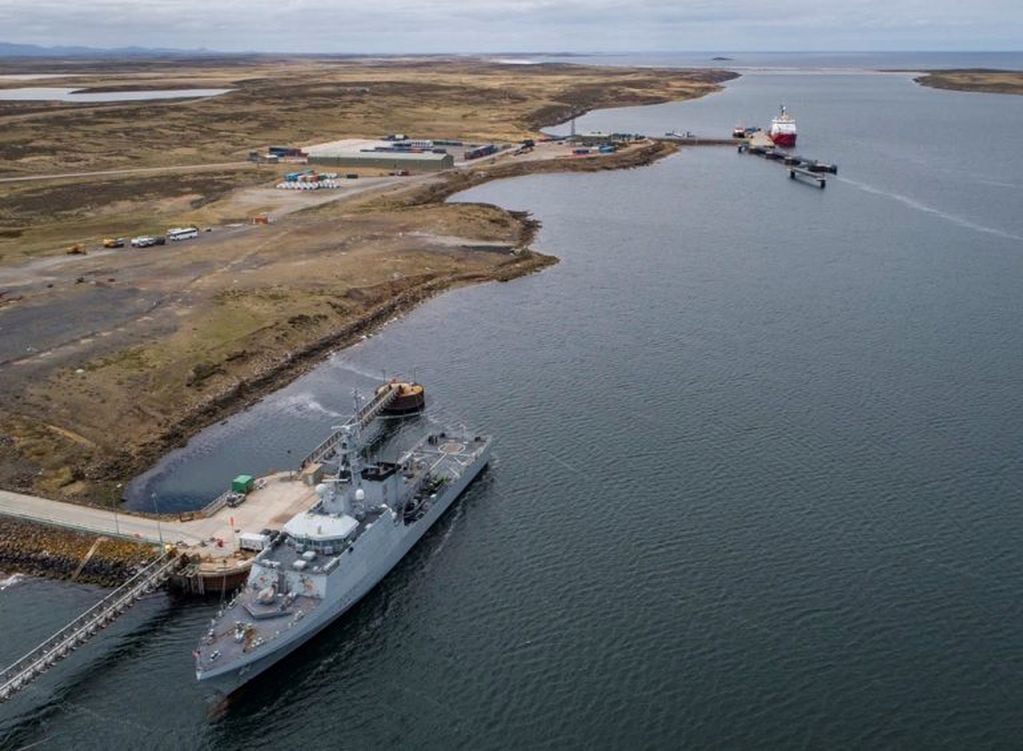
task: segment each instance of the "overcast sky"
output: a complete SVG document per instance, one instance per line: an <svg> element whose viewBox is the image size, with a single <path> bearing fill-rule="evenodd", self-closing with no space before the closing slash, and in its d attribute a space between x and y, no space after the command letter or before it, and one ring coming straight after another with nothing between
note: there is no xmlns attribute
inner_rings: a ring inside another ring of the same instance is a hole
<svg viewBox="0 0 1023 751"><path fill-rule="evenodd" d="M365 0L356 3L349 0L0 0L0 41L50 45L203 47L228 51L243 50L354 53L545 51L755 50L1023 50L1023 0L629 0Z"/></svg>

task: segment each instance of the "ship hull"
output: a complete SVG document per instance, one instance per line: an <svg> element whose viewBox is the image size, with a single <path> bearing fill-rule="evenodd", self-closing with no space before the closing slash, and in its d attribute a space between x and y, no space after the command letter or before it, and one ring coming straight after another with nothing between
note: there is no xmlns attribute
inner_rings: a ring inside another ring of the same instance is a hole
<svg viewBox="0 0 1023 751"><path fill-rule="evenodd" d="M778 133L770 136L772 141L776 146L784 148L791 148L795 146L797 137L795 133Z"/></svg>
<svg viewBox="0 0 1023 751"><path fill-rule="evenodd" d="M301 646L353 607L384 578L459 497L489 462L490 448L488 444L477 461L447 488L447 492L416 522L408 527L405 533L396 539L372 561L367 561L359 568L364 573L344 587L344 593L336 597L330 602L324 602L307 616L300 625L282 636L273 651L246 663L219 670L206 670L196 675L202 684L223 695L230 695Z"/></svg>

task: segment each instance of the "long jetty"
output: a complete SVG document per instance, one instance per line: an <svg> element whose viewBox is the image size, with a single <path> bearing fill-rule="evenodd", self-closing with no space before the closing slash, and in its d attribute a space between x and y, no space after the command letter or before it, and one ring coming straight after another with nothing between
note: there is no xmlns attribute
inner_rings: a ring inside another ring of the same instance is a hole
<svg viewBox="0 0 1023 751"><path fill-rule="evenodd" d="M737 144L737 152L741 154L747 153L759 156L769 161L779 162L789 169L789 177L794 180L800 178L817 184L820 189L826 188L827 182L826 174L837 174L838 168L836 164L822 162L818 160L795 155L766 144L743 141Z"/></svg>
<svg viewBox="0 0 1023 751"><path fill-rule="evenodd" d="M5 669L0 674L0 703L5 702L61 660L68 656L138 601L142 597L158 588L171 576L181 563L181 555L176 551L170 549L101 600Z"/></svg>
<svg viewBox="0 0 1023 751"><path fill-rule="evenodd" d="M651 141L673 143L690 146L734 146L736 143L736 139L728 138L718 138L704 137L692 135L666 135L662 136L649 137Z"/></svg>

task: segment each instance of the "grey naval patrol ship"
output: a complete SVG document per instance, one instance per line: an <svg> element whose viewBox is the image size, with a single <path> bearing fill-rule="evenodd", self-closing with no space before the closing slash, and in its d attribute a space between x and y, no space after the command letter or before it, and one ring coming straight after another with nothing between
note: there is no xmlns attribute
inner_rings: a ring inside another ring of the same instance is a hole
<svg viewBox="0 0 1023 751"><path fill-rule="evenodd" d="M430 433L394 462L366 461L363 435L376 416L420 409L425 401L421 385L392 383L379 387L373 400L360 408L303 462L303 477L315 487L293 479L294 492L310 491L310 508L290 518L279 532L261 535L266 544L252 562L247 582L213 620L193 655L198 680L227 695L283 658L353 606L387 574L457 498L490 460L490 437L452 431Z"/></svg>

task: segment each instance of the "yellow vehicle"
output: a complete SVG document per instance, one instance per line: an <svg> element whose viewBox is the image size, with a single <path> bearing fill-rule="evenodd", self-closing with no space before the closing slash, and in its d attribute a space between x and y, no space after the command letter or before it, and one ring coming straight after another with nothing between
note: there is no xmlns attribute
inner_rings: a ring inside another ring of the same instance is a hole
<svg viewBox="0 0 1023 751"><path fill-rule="evenodd" d="M87 251L85 245L80 243L75 243L68 247L65 254L74 255L83 255L87 254Z"/></svg>
<svg viewBox="0 0 1023 751"><path fill-rule="evenodd" d="M120 248L125 246L126 242L125 238L105 238L103 241L103 248Z"/></svg>

